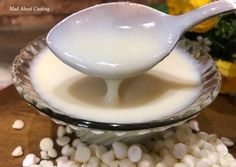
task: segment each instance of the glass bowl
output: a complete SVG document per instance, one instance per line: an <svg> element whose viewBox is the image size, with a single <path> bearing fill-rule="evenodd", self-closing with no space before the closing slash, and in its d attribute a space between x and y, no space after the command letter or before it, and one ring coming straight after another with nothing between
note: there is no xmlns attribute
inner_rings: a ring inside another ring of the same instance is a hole
<svg viewBox="0 0 236 167"><path fill-rule="evenodd" d="M58 124L68 125L72 128L77 131L77 135L83 140L89 143L101 143L108 145L117 140L122 140L128 142L133 142L152 135L154 132L158 132L174 126L180 125L196 116L207 106L213 102L219 92L221 84L221 76L215 65L214 61L197 43L184 39L180 40L177 45L189 53L196 59L199 64L199 69L201 74L202 86L202 91L198 98L189 106L182 111L155 121L139 123L124 124L97 122L75 118L65 114L60 111L55 109L50 106L43 100L40 97L34 90L31 83L29 75L29 68L32 61L39 52L46 47L45 37L40 37L25 47L15 59L12 74L14 83L17 90L24 100L37 109L38 112L49 117Z"/></svg>

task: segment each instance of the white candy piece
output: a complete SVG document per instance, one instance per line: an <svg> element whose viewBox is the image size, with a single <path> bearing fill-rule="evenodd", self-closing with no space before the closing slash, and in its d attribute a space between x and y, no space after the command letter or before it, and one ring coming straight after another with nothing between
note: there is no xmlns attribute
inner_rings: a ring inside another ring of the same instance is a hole
<svg viewBox="0 0 236 167"><path fill-rule="evenodd" d="M22 120L15 120L12 126L13 129L15 129L19 130L23 128L24 126L24 121Z"/></svg>
<svg viewBox="0 0 236 167"><path fill-rule="evenodd" d="M160 162L158 162L155 167L168 167L166 163L162 161Z"/></svg>
<svg viewBox="0 0 236 167"><path fill-rule="evenodd" d="M72 145L75 149L80 143L82 143L80 139L78 138L77 138L72 141Z"/></svg>
<svg viewBox="0 0 236 167"><path fill-rule="evenodd" d="M192 120L188 122L189 127L193 130L198 132L200 130L198 121L194 120Z"/></svg>
<svg viewBox="0 0 236 167"><path fill-rule="evenodd" d="M210 167L221 167L221 166L217 164L214 164Z"/></svg>
<svg viewBox="0 0 236 167"><path fill-rule="evenodd" d="M48 156L52 158L56 158L57 156L57 151L53 148L52 148L48 150Z"/></svg>
<svg viewBox="0 0 236 167"><path fill-rule="evenodd" d="M118 159L122 159L127 158L128 152L128 146L126 144L119 142L114 142L112 145L112 147L114 151L115 157Z"/></svg>
<svg viewBox="0 0 236 167"><path fill-rule="evenodd" d="M207 141L207 140L209 136L206 132L203 132L201 131L196 134L202 139L202 140Z"/></svg>
<svg viewBox="0 0 236 167"><path fill-rule="evenodd" d="M39 158L34 154L28 154L23 161L22 165L24 166L22 167L30 167L30 166L38 163L39 162Z"/></svg>
<svg viewBox="0 0 236 167"><path fill-rule="evenodd" d="M174 167L188 167L186 164L182 163L178 163L174 164Z"/></svg>
<svg viewBox="0 0 236 167"><path fill-rule="evenodd" d="M41 159L48 160L49 159L48 152L46 151L40 151L40 155Z"/></svg>
<svg viewBox="0 0 236 167"><path fill-rule="evenodd" d="M167 139L171 137L175 134L173 131L174 130L167 130L163 132L162 131L163 139Z"/></svg>
<svg viewBox="0 0 236 167"><path fill-rule="evenodd" d="M151 155L147 154L148 153L143 153L142 158L138 163L138 167L153 167L155 163L155 162Z"/></svg>
<svg viewBox="0 0 236 167"><path fill-rule="evenodd" d="M69 161L66 163L65 164L63 167L79 167L77 163L74 161ZM87 167L88 167L88 166L87 165Z"/></svg>
<svg viewBox="0 0 236 167"><path fill-rule="evenodd" d="M92 157L93 156L96 156L96 151L98 147L98 145L94 144L92 144L88 146L91 152Z"/></svg>
<svg viewBox="0 0 236 167"><path fill-rule="evenodd" d="M70 141L71 140L70 137L66 136L61 136L63 137L60 137L56 139L56 143L60 146L64 146L67 145Z"/></svg>
<svg viewBox="0 0 236 167"><path fill-rule="evenodd" d="M79 147L78 146L75 152L75 160L76 160L83 163L88 161L91 156L91 153L88 147L82 146Z"/></svg>
<svg viewBox="0 0 236 167"><path fill-rule="evenodd" d="M66 133L68 134L72 134L73 133L72 129L68 126L66 126Z"/></svg>
<svg viewBox="0 0 236 167"><path fill-rule="evenodd" d="M100 167L110 167L108 165L102 162L100 163ZM82 165L81 167L83 167Z"/></svg>
<svg viewBox="0 0 236 167"><path fill-rule="evenodd" d="M41 140L39 145L41 150L46 151L47 151L53 148L54 144L52 139L47 137L48 138L44 138Z"/></svg>
<svg viewBox="0 0 236 167"><path fill-rule="evenodd" d="M102 157L100 156L105 153L106 152L107 152L106 146L105 148L103 145L101 145L99 146L98 147L95 152L95 153L98 158Z"/></svg>
<svg viewBox="0 0 236 167"><path fill-rule="evenodd" d="M169 138L165 140L164 143L164 144L166 148L171 150L175 145L175 143L174 139L170 138Z"/></svg>
<svg viewBox="0 0 236 167"><path fill-rule="evenodd" d="M180 159L184 157L184 155L188 154L187 153L187 149L186 145L182 143L179 143L175 145L172 152L173 152L173 154L175 157Z"/></svg>
<svg viewBox="0 0 236 167"><path fill-rule="evenodd" d="M29 167L42 167L42 166L38 164L34 164Z"/></svg>
<svg viewBox="0 0 236 167"><path fill-rule="evenodd" d="M64 161L68 161L68 157L66 156L61 156L56 159L56 163L59 163Z"/></svg>
<svg viewBox="0 0 236 167"><path fill-rule="evenodd" d="M57 167L65 167L68 162L68 157L64 156L60 156L62 157L59 157L56 159Z"/></svg>
<svg viewBox="0 0 236 167"><path fill-rule="evenodd" d="M66 130L65 127L60 125L57 130L57 137L61 137L65 135L66 134Z"/></svg>
<svg viewBox="0 0 236 167"><path fill-rule="evenodd" d="M179 127L176 131L176 137L179 142L185 142L186 140L186 134L184 130L180 128Z"/></svg>
<svg viewBox="0 0 236 167"><path fill-rule="evenodd" d="M191 155L187 154L180 160L187 165L189 167L195 167L196 161L194 157Z"/></svg>
<svg viewBox="0 0 236 167"><path fill-rule="evenodd" d="M200 151L199 147L195 146L191 146L189 149L189 152L194 156L198 158L202 157L201 156L201 149Z"/></svg>
<svg viewBox="0 0 236 167"><path fill-rule="evenodd" d="M220 163L219 158L219 154L216 152L211 152L207 157L212 163L219 164Z"/></svg>
<svg viewBox="0 0 236 167"><path fill-rule="evenodd" d="M228 154L228 150L226 146L223 144L218 144L216 147L217 152L224 155Z"/></svg>
<svg viewBox="0 0 236 167"><path fill-rule="evenodd" d="M132 162L128 159L122 159L119 163L119 167L136 167L136 164Z"/></svg>
<svg viewBox="0 0 236 167"><path fill-rule="evenodd" d="M101 155L101 159L105 164L109 165L109 163L115 160L115 155L113 150L109 150L111 151L106 152Z"/></svg>
<svg viewBox="0 0 236 167"><path fill-rule="evenodd" d="M169 166L173 166L176 162L177 164L177 160L173 157L175 156L172 156L169 152L168 154L164 156L163 161Z"/></svg>
<svg viewBox="0 0 236 167"><path fill-rule="evenodd" d="M164 141L162 140L157 140L154 145L154 151L157 153L161 151L164 147Z"/></svg>
<svg viewBox="0 0 236 167"><path fill-rule="evenodd" d="M137 145L133 145L129 147L128 152L128 157L131 162L137 162L141 160L143 152L141 148Z"/></svg>
<svg viewBox="0 0 236 167"><path fill-rule="evenodd" d="M19 157L23 155L23 151L22 146L18 146L12 151L11 155L14 157Z"/></svg>
<svg viewBox="0 0 236 167"><path fill-rule="evenodd" d="M109 166L112 167L119 167L119 161L117 160L110 162Z"/></svg>
<svg viewBox="0 0 236 167"><path fill-rule="evenodd" d="M212 165L211 161L205 158L201 159L201 160L197 162L196 167L210 167Z"/></svg>
<svg viewBox="0 0 236 167"><path fill-rule="evenodd" d="M138 167L153 167L154 165L151 161L147 160L140 160L142 161L138 162Z"/></svg>
<svg viewBox="0 0 236 167"><path fill-rule="evenodd" d="M225 137L221 137L222 142L228 147L232 147L234 144L234 142L230 139Z"/></svg>
<svg viewBox="0 0 236 167"><path fill-rule="evenodd" d="M53 162L49 160L42 160L42 162L41 160L39 164L43 167L53 167Z"/></svg>
<svg viewBox="0 0 236 167"><path fill-rule="evenodd" d="M64 146L61 150L62 155L67 156L71 156L75 153L75 149L69 145L65 145L67 146Z"/></svg>
<svg viewBox="0 0 236 167"><path fill-rule="evenodd" d="M90 158L87 164L87 167L99 167L99 164L100 160L96 157L94 156Z"/></svg>
<svg viewBox="0 0 236 167"><path fill-rule="evenodd" d="M183 125L179 126L158 134L153 140L149 140L145 143L148 143L146 147L138 143L134 143L129 147L124 143L118 142L114 142L111 149L109 151L105 146L93 144L88 145L77 138L72 141L71 145L69 144L71 139L69 136L63 136L66 134L77 133L72 131L69 127L62 126L58 127L57 135L60 136L55 140L59 146L62 146L61 151L62 156L56 159L56 165L51 161L42 160L38 165L39 159L33 154L27 155L23 163L23 167L236 167L236 160L228 151L226 145L232 147L233 143L230 139L222 137L220 141L216 134L208 134L204 132L196 132L199 131L198 123L194 120L193 120ZM40 141L40 154L42 159L56 158L57 154L52 139L48 138L45 138ZM12 152L17 156L18 148Z"/></svg>

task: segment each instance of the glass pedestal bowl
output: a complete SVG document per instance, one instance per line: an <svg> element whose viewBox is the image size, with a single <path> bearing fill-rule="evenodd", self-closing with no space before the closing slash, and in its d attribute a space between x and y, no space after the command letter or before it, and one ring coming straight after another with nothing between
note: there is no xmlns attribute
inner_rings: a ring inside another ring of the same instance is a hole
<svg viewBox="0 0 236 167"><path fill-rule="evenodd" d="M15 59L12 74L14 83L17 90L24 100L25 100L36 109L39 113L47 116L57 123L60 124L69 126L76 131L77 135L84 141L88 143L94 143L108 145L115 141L120 140L129 143L138 141L151 136L155 133L165 130L168 128L180 125L189 120L195 117L207 106L213 102L219 92L221 84L221 77L219 72L215 65L214 60L201 48L195 43L185 39L179 41L177 45L182 48L193 56L199 64L199 70L201 74L202 86L203 87L199 97L189 106L182 111L150 122L146 122L131 124L122 124L98 122L71 117L71 116L48 105L34 90L31 83L29 75L29 68L33 59L43 49L47 47L45 40L45 37L41 37L25 47Z"/></svg>

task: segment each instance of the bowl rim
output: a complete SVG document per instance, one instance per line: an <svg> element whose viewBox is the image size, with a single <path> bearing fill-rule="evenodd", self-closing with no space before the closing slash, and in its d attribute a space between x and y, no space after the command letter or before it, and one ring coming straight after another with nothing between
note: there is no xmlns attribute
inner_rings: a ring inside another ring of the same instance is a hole
<svg viewBox="0 0 236 167"><path fill-rule="evenodd" d="M175 115L172 115L176 118L171 118L160 120L156 120L148 122L136 123L112 123L100 122L71 117L71 116L53 110L58 110L50 106L42 99L40 97L34 89L30 81L30 85L31 90L27 90L30 88L26 88L26 86L22 85L22 82L19 82L19 79L16 73L18 66L17 62L22 56L24 51L33 46L37 46L37 42L44 42L45 46L41 48L37 48L39 51L47 47L46 40L46 35L42 35L32 41L22 49L21 49L19 54L15 58L13 63L12 74L13 82L18 92L24 100L34 108L40 113L45 115L53 119L61 121L65 123L84 128L94 129L98 130L115 131L132 131L150 129L159 128L173 125L184 121L184 122L192 118L197 116L201 111L214 101L218 94L220 90L221 84L221 76L219 71L214 62L212 65L216 73L217 82L215 88L208 97L212 100L208 104L201 106L200 104L200 109L187 115L183 114L179 116L175 117ZM207 52L202 49L196 42L188 40L183 38L179 41L186 41L197 47L210 61L214 61ZM32 97L28 95L30 91L32 91L36 94L38 99ZM44 102L43 109L37 105L41 102L39 101ZM181 113L186 110L186 107L184 110L176 113ZM198 99L196 98L192 104ZM33 54L32 57L37 56ZM27 95L27 99L26 96L24 96ZM206 100L208 99L203 99Z"/></svg>

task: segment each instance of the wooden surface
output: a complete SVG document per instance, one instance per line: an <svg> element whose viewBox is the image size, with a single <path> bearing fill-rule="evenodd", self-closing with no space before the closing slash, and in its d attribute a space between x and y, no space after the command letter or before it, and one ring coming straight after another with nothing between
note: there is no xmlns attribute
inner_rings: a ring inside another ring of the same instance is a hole
<svg viewBox="0 0 236 167"><path fill-rule="evenodd" d="M57 126L51 122L49 118L40 115L30 106L23 100L21 98L13 86L11 86L1 92L0 93L0 167L21 167L22 161L24 157L17 158L13 158L11 155L12 150L18 145L22 145L24 150L25 155L32 152L39 155L39 147L38 145L41 138L46 137L51 137L55 138L56 128ZM210 106L202 113L197 118L200 123L201 130L205 131L209 133L215 133L219 136L224 136L229 138L236 142L236 104L230 103L225 97L219 96L211 106ZM12 124L16 119L20 119L24 120L25 124L24 129L20 130L15 130L11 128ZM236 146L230 149L230 151L236 157Z"/></svg>

